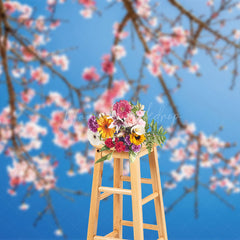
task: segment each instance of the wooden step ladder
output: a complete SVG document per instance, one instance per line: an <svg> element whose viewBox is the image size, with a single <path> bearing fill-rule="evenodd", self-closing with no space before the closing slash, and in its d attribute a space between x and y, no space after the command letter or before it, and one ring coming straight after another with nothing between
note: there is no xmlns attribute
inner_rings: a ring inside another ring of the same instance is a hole
<svg viewBox="0 0 240 240"><path fill-rule="evenodd" d="M142 148L138 156L133 163L130 163L130 176L122 176L123 168L123 159L129 159L129 156L127 152L119 153L114 150L113 157L114 161L113 172L113 187L106 187L102 186L103 162L98 163L94 165L90 210L89 217L87 240L102 240L109 239L113 240L122 239L122 226L129 226L134 228L134 240L144 240L143 229L148 229L158 231L158 240L167 240L167 232L166 228L164 208L161 185L158 161L156 145L154 146L150 155L145 147ZM99 207L100 201L108 197L113 194L113 231L105 236L97 236L97 230ZM154 200L157 225L143 223L142 206L152 200ZM123 195L132 195L132 207L133 221L122 220L123 210ZM149 154L149 162L151 175L151 179L141 178L140 169L140 157ZM152 185L153 193L142 199L141 183ZM95 160L96 161L110 152L108 151L100 152L96 147ZM123 181L127 181L131 183L131 190L127 189L123 189Z"/></svg>

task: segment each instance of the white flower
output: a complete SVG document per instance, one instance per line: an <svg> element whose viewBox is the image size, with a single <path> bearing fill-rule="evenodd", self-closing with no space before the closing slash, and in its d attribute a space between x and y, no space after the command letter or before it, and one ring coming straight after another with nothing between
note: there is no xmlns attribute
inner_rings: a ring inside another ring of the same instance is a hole
<svg viewBox="0 0 240 240"><path fill-rule="evenodd" d="M63 236L63 231L60 229L56 229L54 233L55 233L56 236Z"/></svg>
<svg viewBox="0 0 240 240"><path fill-rule="evenodd" d="M136 126L132 127L131 132L135 132L136 134L141 135L145 134L145 127L144 127L141 125L134 125Z"/></svg>
<svg viewBox="0 0 240 240"><path fill-rule="evenodd" d="M95 132L92 132L89 128L87 132L88 139L93 146L97 146L102 144L104 143L100 140L100 136L99 132L93 133Z"/></svg>
<svg viewBox="0 0 240 240"><path fill-rule="evenodd" d="M29 209L29 205L25 203L22 203L19 207L19 209L24 211Z"/></svg>

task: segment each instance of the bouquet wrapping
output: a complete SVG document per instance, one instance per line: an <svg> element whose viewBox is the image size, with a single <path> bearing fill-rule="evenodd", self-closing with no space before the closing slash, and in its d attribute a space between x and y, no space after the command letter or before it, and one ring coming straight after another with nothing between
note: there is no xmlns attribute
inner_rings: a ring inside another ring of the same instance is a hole
<svg viewBox="0 0 240 240"><path fill-rule="evenodd" d="M147 111L144 110L144 105L142 105L138 102L134 104L125 100L121 100L114 104L112 109L109 114L101 113L97 116L93 115L89 118L88 123L88 138L91 144L96 147L100 148L99 152L100 151L110 150L111 152L100 159L96 163L101 161L110 160L112 156L113 151L122 152L129 152L129 157L130 161L134 161L141 149L144 144L150 153L152 148L155 143L161 146L165 142L166 136L166 132L162 126L158 127L157 123L153 119L149 125L148 120L148 116Z"/></svg>

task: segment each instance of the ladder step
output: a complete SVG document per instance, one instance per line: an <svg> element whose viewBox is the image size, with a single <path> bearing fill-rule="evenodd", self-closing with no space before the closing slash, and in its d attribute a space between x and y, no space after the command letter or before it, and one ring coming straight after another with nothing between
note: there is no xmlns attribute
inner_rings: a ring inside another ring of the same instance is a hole
<svg viewBox="0 0 240 240"><path fill-rule="evenodd" d="M106 187L99 187L99 191L101 192L115 194L121 194L130 195L132 194L131 190L127 189L116 188Z"/></svg>
<svg viewBox="0 0 240 240"><path fill-rule="evenodd" d="M156 198L156 196L157 198L159 194L156 192L153 193L149 195L143 199L142 200L142 205L143 205Z"/></svg>
<svg viewBox="0 0 240 240"><path fill-rule="evenodd" d="M103 237L109 238L110 237L116 237L118 235L118 231L114 230L113 231Z"/></svg>
<svg viewBox="0 0 240 240"><path fill-rule="evenodd" d="M157 231L158 231L158 226L156 225L143 223L143 228L146 229ZM121 221L121 225L126 226L133 227L133 223L132 221L122 220Z"/></svg>
<svg viewBox="0 0 240 240"><path fill-rule="evenodd" d="M101 194L100 193L100 198L98 199L102 200L112 195L112 193L109 193L105 192Z"/></svg>
<svg viewBox="0 0 240 240"><path fill-rule="evenodd" d="M96 236L95 235L94 240L124 240L126 239L118 238L106 237L100 236Z"/></svg>
<svg viewBox="0 0 240 240"><path fill-rule="evenodd" d="M152 179L148 178L141 178L141 183L148 184L152 184ZM119 178L123 181L131 182L131 180L129 176L122 176Z"/></svg>

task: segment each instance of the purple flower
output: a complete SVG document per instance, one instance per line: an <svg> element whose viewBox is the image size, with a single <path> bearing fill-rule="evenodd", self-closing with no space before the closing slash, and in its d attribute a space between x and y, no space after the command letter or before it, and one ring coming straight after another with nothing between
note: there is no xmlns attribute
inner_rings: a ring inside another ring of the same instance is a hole
<svg viewBox="0 0 240 240"><path fill-rule="evenodd" d="M125 145L125 149L124 152L129 152L129 146Z"/></svg>
<svg viewBox="0 0 240 240"><path fill-rule="evenodd" d="M128 134L125 138L125 142L129 147L131 145L130 138L130 136Z"/></svg>
<svg viewBox="0 0 240 240"><path fill-rule="evenodd" d="M96 120L96 118L94 115L90 117L88 121L88 125L89 129L93 132L97 132L97 130L99 126Z"/></svg>
<svg viewBox="0 0 240 240"><path fill-rule="evenodd" d="M134 145L133 143L132 148L132 150L135 152L139 152L141 147L141 145Z"/></svg>

